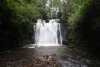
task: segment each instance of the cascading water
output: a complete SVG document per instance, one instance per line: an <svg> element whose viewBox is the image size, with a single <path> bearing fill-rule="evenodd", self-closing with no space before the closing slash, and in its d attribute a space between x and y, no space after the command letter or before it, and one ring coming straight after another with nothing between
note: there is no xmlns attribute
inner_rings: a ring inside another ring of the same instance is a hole
<svg viewBox="0 0 100 67"><path fill-rule="evenodd" d="M49 21L47 24L45 20L38 19L36 24L34 25L35 39L35 44L38 46L60 46L58 45L62 44L62 38L61 34L60 23L58 23L59 21L59 19L55 19L49 20Z"/></svg>

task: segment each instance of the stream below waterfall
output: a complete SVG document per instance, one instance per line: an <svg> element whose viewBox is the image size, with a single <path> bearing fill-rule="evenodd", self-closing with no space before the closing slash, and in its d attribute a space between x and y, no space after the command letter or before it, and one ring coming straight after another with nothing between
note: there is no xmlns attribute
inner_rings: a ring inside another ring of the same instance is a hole
<svg viewBox="0 0 100 67"><path fill-rule="evenodd" d="M50 46L46 47L48 46L44 47L45 46L41 47L29 48L27 47L14 49L14 50L2 52L0 54L0 67L100 67L100 62L96 60L95 61L95 57L91 55L87 54L89 53L82 52L77 49L74 50L66 47L67 46L62 45L64 46Z"/></svg>

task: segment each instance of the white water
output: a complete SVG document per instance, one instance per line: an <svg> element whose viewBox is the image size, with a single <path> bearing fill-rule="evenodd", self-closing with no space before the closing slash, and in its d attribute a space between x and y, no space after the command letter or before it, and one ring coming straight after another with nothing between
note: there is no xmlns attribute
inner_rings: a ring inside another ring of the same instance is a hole
<svg viewBox="0 0 100 67"><path fill-rule="evenodd" d="M59 19L55 19L49 20L50 21L46 23L46 21L44 20L38 19L36 24L34 25L35 35L35 44L38 46L60 46L58 45L62 44L62 38L61 34L60 23L58 23L59 21Z"/></svg>

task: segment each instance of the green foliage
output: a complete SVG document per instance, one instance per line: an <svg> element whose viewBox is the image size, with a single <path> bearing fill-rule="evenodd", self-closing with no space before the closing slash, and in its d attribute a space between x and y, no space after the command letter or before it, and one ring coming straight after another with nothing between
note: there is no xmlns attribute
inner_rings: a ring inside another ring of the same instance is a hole
<svg viewBox="0 0 100 67"><path fill-rule="evenodd" d="M70 42L74 42L74 44L79 44L83 46L91 48L91 49L99 51L100 47L100 0L73 0L73 5L74 9L73 7L73 12L71 12L69 17L68 17L69 31L70 29L69 35L69 39L72 41ZM82 45L83 44L85 45Z"/></svg>
<svg viewBox="0 0 100 67"><path fill-rule="evenodd" d="M74 24L77 24L77 22L80 22L84 16L87 10L90 6L90 0L83 0L79 1L81 0L77 0L75 1L74 2L74 6L73 4L74 10L73 14L72 12L71 15L69 17L68 22L69 20L69 25L71 25L71 27L77 26Z"/></svg>
<svg viewBox="0 0 100 67"><path fill-rule="evenodd" d="M41 0L33 0L35 1L31 0L1 0L0 3L0 48L11 47L16 46L16 44L17 44L25 39L30 39L32 35L33 25L33 21L34 23L37 19L38 18L42 16L44 11L44 10L40 8L41 4L41 2L40 4ZM43 1L42 3L44 3Z"/></svg>
<svg viewBox="0 0 100 67"><path fill-rule="evenodd" d="M36 20L36 18L40 16L40 14L38 10L38 7L34 5L28 3L23 0L17 0L19 1L13 0L7 0L7 6L12 12L13 13L14 13L11 19L12 22L9 22L15 24L20 31L22 31L21 35L22 34L24 34L22 35L26 34L33 32L29 30L32 30L32 21ZM13 19L13 17L14 17L14 18ZM27 35L25 35L25 36L26 36Z"/></svg>
<svg viewBox="0 0 100 67"><path fill-rule="evenodd" d="M73 40L72 41L72 42L76 42L78 43L80 39L82 35L81 36L80 31L83 31L81 30L77 27L81 25L80 21L81 23L83 21L85 16L86 16L87 12L90 7L91 3L91 0L74 0L72 1L73 5L71 6L73 6L72 10L74 11L70 12L70 16L68 18L69 29L71 30L69 33L69 39ZM78 41L78 42L77 42L77 41Z"/></svg>

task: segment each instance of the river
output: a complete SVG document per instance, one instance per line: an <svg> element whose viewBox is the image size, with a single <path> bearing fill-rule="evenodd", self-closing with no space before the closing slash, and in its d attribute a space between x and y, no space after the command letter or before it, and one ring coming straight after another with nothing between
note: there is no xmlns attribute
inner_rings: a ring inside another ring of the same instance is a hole
<svg viewBox="0 0 100 67"><path fill-rule="evenodd" d="M66 46L62 45L64 46L50 46L46 47L48 46L44 47L45 46L41 47L34 47L36 48L32 47L34 48L25 47L19 48L9 51L1 52L0 55L0 67L100 67L100 62L94 59L96 58L94 57L93 56L88 54L89 53L82 52L78 50L71 49Z"/></svg>

